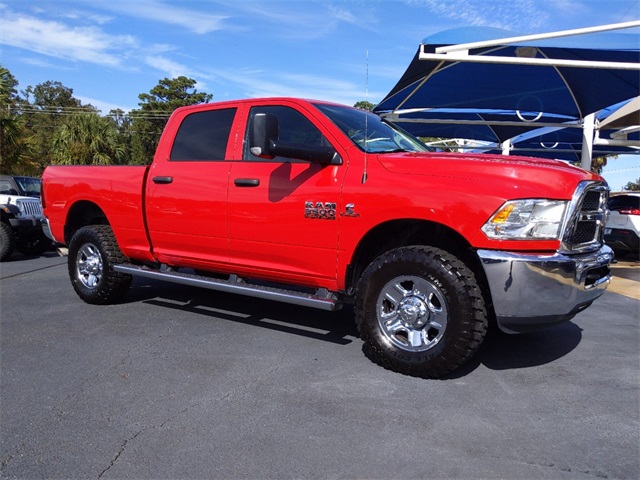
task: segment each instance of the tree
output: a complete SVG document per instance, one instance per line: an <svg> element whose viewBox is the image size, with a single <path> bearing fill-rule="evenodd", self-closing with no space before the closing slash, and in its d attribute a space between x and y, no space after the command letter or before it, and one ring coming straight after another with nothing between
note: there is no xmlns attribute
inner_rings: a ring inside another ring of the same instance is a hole
<svg viewBox="0 0 640 480"><path fill-rule="evenodd" d="M131 163L132 153L133 120L130 114L127 113L120 109L112 109L107 116L114 125L118 133L120 143L124 150L123 159L123 163Z"/></svg>
<svg viewBox="0 0 640 480"><path fill-rule="evenodd" d="M633 182L628 182L624 188L622 188L626 191L640 191L640 177Z"/></svg>
<svg viewBox="0 0 640 480"><path fill-rule="evenodd" d="M607 164L607 157L605 156L600 156L602 157L597 157L592 159L591 166L591 171L598 174L601 174L603 169Z"/></svg>
<svg viewBox="0 0 640 480"><path fill-rule="evenodd" d="M0 65L0 101L7 102L10 100L17 100L17 92L16 87L18 84L18 82L8 69Z"/></svg>
<svg viewBox="0 0 640 480"><path fill-rule="evenodd" d="M32 149L30 161L38 176L45 167L54 161L52 154L52 137L71 115L82 112L97 112L93 106L83 106L80 100L73 97L73 90L56 81L47 81L34 87L29 86L22 93L24 97L20 100L19 107L27 127Z"/></svg>
<svg viewBox="0 0 640 480"><path fill-rule="evenodd" d="M371 111L375 106L376 105L372 103L367 101L359 101L354 104L354 108L358 108L364 110Z"/></svg>
<svg viewBox="0 0 640 480"><path fill-rule="evenodd" d="M112 119L100 116L94 112L77 113L68 117L63 124L54 132L51 149L53 158L56 163L70 165L106 165L122 163L125 152L116 124Z"/></svg>
<svg viewBox="0 0 640 480"><path fill-rule="evenodd" d="M37 166L31 163L31 147L25 121L18 113L17 105L19 100L16 89L18 82L8 69L0 66L0 172L4 174L18 174L29 175L37 173Z"/></svg>
<svg viewBox="0 0 640 480"><path fill-rule="evenodd" d="M139 94L139 103L140 109L131 111L133 137L132 138L132 164L147 164L152 161L158 141L170 115L178 107L210 102L212 95L204 92L199 92L195 89L196 81L187 77L181 76L174 79L164 78L148 93Z"/></svg>
<svg viewBox="0 0 640 480"><path fill-rule="evenodd" d="M48 110L59 114L64 113L64 109L77 108L81 107L81 101L73 97L73 90L65 86L60 82L54 81L48 81L35 87L28 86L23 93L27 102L41 110ZM34 99L31 101L31 96Z"/></svg>

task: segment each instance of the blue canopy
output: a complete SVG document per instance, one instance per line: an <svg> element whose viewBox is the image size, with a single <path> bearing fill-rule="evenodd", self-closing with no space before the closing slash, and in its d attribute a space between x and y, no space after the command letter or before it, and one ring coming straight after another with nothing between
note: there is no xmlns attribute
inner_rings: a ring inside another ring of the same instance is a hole
<svg viewBox="0 0 640 480"><path fill-rule="evenodd" d="M582 132L578 129L559 129L547 128L529 132L511 139L511 154L564 160L574 163L580 163L582 147ZM593 148L592 156L597 157L636 153L640 153L639 150L626 147L595 144ZM501 149L494 144L493 148L483 149L483 153L501 153ZM600 131L601 138L610 138L611 130ZM640 135L636 132L629 136L629 139L640 140Z"/></svg>
<svg viewBox="0 0 640 480"><path fill-rule="evenodd" d="M490 142L498 142L518 136L534 128L539 128L545 125L557 125L561 123L576 123L574 118L566 115L554 115L537 112L498 110L466 109L434 109L409 112L396 116L392 115L387 117L389 120L415 135L421 137L437 137L471 139Z"/></svg>
<svg viewBox="0 0 640 480"><path fill-rule="evenodd" d="M425 38L403 76L391 91L373 110L377 113L385 115L411 132L423 136L436 136L485 140L500 143L525 131L538 128L552 121L573 121L579 123L585 116L638 95L640 91L640 75L637 70L626 70L611 68L580 68L557 66L424 61L419 58L421 52L434 53L437 47L494 39L514 37L516 33L488 27L469 27L450 30ZM475 55L511 57L550 58L554 59L635 63L640 62L640 36L636 34L601 32L586 35L515 43L508 45L477 48L468 53ZM450 120L464 120L463 124L432 123L436 116ZM478 127L467 122L475 109ZM536 121L530 122L531 115L532 111Z"/></svg>

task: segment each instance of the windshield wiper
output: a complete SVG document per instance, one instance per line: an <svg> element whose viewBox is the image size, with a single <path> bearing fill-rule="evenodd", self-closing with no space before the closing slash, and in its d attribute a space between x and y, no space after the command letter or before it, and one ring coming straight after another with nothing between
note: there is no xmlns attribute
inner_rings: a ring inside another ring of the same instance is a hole
<svg viewBox="0 0 640 480"><path fill-rule="evenodd" d="M395 153L408 152L410 151L402 148L396 148L398 149L388 150L382 150L374 152L372 153L380 153L384 154L389 153Z"/></svg>

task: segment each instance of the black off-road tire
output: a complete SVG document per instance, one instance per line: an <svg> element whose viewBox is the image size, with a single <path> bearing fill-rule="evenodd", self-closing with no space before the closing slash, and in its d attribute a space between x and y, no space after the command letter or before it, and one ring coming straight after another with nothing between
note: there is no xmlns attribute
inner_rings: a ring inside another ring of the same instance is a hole
<svg viewBox="0 0 640 480"><path fill-rule="evenodd" d="M375 259L365 270L356 289L355 308L356 322L360 335L374 360L385 368L409 375L427 378L437 378L453 371L470 359L480 346L486 334L488 321L482 294L472 271L454 255L439 249L422 246L410 246L392 250Z"/></svg>
<svg viewBox="0 0 640 480"><path fill-rule="evenodd" d="M52 241L42 233L40 234L18 241L16 245L17 250L25 255L40 255L49 249L52 245Z"/></svg>
<svg viewBox="0 0 640 480"><path fill-rule="evenodd" d="M12 229L10 225L4 222L0 222L0 262L4 261L11 256L15 247L15 237Z"/></svg>
<svg viewBox="0 0 640 480"><path fill-rule="evenodd" d="M124 297L130 286L132 279L131 275L116 272L113 268L115 264L124 263L126 259L119 248L110 226L106 225L94 225L81 228L74 235L69 245L68 256L68 269L71 282L78 296L88 304L109 304L116 303Z"/></svg>

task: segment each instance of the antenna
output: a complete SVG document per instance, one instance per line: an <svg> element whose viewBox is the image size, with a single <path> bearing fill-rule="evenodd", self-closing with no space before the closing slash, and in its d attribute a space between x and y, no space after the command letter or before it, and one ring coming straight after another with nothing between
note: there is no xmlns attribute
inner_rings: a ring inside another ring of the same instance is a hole
<svg viewBox="0 0 640 480"><path fill-rule="evenodd" d="M368 134L368 113L365 116L365 127L364 146L365 150L364 155L364 169L361 183L364 184L367 180L368 146L367 148ZM366 68L365 91L365 99L368 104L368 67L369 69L368 60L368 48L366 51Z"/></svg>

